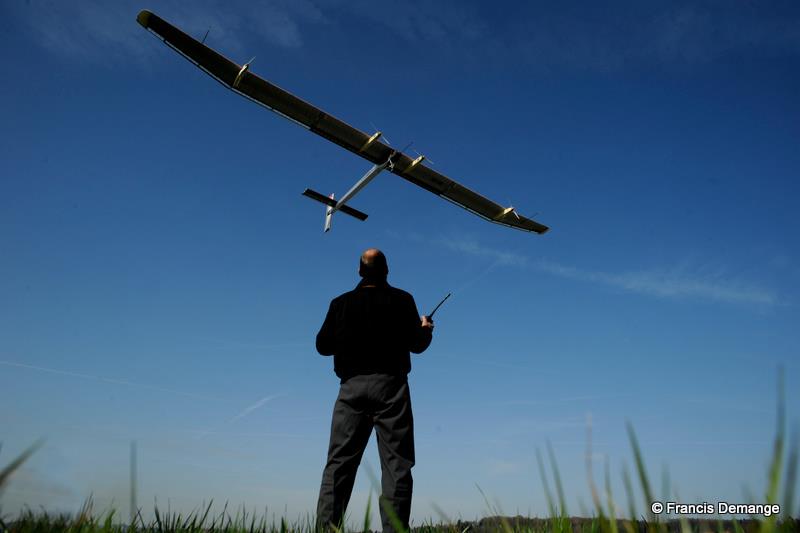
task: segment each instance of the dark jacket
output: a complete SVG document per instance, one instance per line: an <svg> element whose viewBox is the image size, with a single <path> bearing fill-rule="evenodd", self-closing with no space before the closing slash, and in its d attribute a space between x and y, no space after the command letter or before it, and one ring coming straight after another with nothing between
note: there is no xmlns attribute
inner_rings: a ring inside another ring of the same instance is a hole
<svg viewBox="0 0 800 533"><path fill-rule="evenodd" d="M415 302L411 294L382 282L373 287L365 287L363 279L354 290L347 292L332 300L324 322L316 338L316 349L322 355L334 355L334 372L343 380L355 375L372 374L407 375L411 368L409 352L421 353L430 345L432 338L431 330L422 326Z"/></svg>

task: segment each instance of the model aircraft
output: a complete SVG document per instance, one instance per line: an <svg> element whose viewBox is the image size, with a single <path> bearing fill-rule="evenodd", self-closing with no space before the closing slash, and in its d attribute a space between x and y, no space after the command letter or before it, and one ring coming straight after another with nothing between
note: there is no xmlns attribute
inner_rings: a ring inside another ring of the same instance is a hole
<svg viewBox="0 0 800 533"><path fill-rule="evenodd" d="M339 211L364 221L368 215L347 205L352 198L382 171L387 170L489 221L525 231L542 234L548 231L548 227L519 214L514 207L504 207L467 188L423 164L425 155L412 158L382 142L380 131L368 135L250 72L251 60L242 65L236 64L149 11L143 10L138 14L137 21L165 43L226 87L252 101L368 160L374 165L337 201L334 195L326 196L307 188L302 194L325 205L325 231L330 231L333 215Z"/></svg>

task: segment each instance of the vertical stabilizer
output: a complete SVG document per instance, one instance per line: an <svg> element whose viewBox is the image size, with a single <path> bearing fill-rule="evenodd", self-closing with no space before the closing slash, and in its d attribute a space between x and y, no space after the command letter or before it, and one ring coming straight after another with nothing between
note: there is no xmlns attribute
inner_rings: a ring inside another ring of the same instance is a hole
<svg viewBox="0 0 800 533"><path fill-rule="evenodd" d="M326 211L324 231L326 232L330 231L332 225L333 207L329 205L326 207ZM330 200L335 200L335 196L333 192L329 196Z"/></svg>
<svg viewBox="0 0 800 533"><path fill-rule="evenodd" d="M363 221L367 219L368 215L349 206L342 204L341 200L337 202L334 194L327 196L307 188L302 194L314 200L326 205L324 232L330 231L332 223L332 215L339 211Z"/></svg>

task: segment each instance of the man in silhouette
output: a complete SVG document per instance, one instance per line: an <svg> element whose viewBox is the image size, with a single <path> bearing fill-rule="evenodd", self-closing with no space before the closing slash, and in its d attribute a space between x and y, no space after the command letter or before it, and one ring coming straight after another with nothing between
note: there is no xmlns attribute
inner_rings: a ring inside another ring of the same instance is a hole
<svg viewBox="0 0 800 533"><path fill-rule="evenodd" d="M422 353L432 341L433 322L427 317L419 316L414 299L409 293L387 284L388 266L384 254L378 249L368 249L361 255L359 270L361 279L356 288L333 299L323 324L316 338L316 346L320 355L334 355L334 371L341 380L340 390L333 412L328 458L323 474L317 510L317 521L323 527L342 524L361 458L374 426L376 430L381 466L382 495L380 499L380 510L384 533L394 532L396 522L408 529L413 484L411 469L415 463L412 413L407 377L410 370L410 352Z"/></svg>

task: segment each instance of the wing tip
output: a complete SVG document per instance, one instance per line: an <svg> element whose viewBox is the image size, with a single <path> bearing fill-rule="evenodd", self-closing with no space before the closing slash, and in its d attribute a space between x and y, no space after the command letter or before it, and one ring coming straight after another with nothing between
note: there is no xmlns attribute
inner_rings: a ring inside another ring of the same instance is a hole
<svg viewBox="0 0 800 533"><path fill-rule="evenodd" d="M530 232L533 232L542 235L548 232L550 228L534 220L520 216L516 212L513 207L510 207L501 209L500 213L493 217L486 217L493 222Z"/></svg>
<svg viewBox="0 0 800 533"><path fill-rule="evenodd" d="M150 11L145 9L139 12L137 16L137 22L145 28L149 28L151 18L155 15Z"/></svg>

